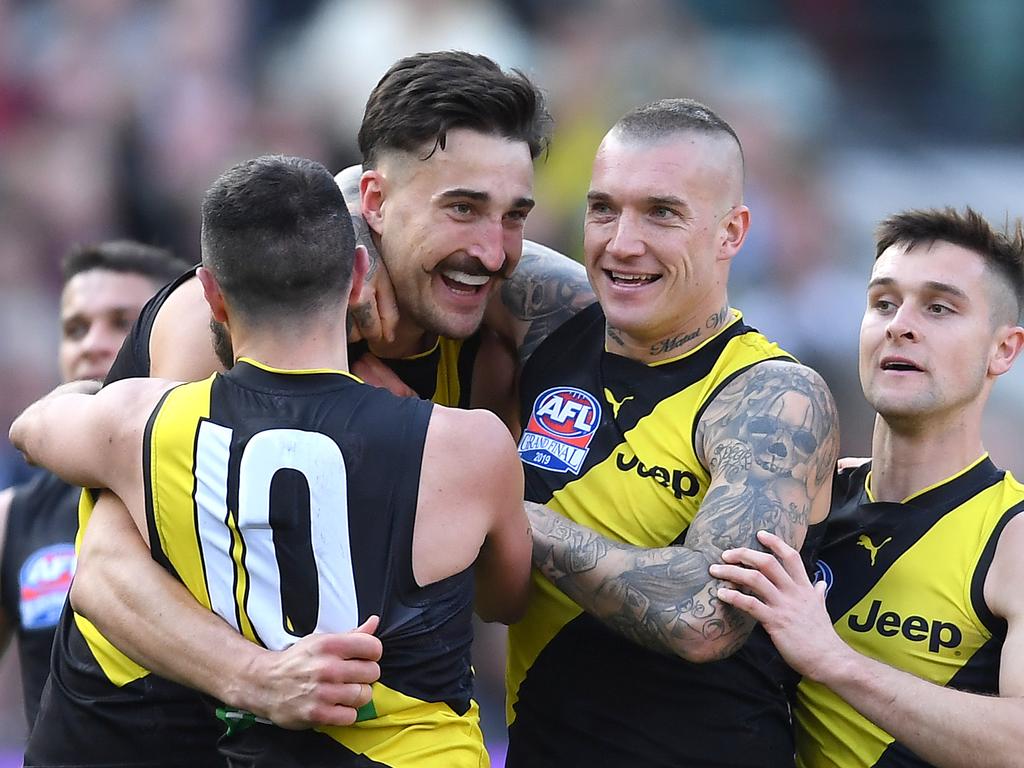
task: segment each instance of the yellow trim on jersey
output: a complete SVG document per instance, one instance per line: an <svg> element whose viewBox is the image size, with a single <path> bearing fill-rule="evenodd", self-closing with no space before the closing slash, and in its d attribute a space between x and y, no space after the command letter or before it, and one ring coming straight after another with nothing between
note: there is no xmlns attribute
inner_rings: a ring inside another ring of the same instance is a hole
<svg viewBox="0 0 1024 768"><path fill-rule="evenodd" d="M440 338L438 342L440 346L441 356L437 370L436 386L432 401L437 404L457 408L461 397L461 383L459 379L459 358L463 344L462 340Z"/></svg>
<svg viewBox="0 0 1024 768"><path fill-rule="evenodd" d="M74 613L73 618L78 629L107 679L116 686L120 687L149 674L148 670L134 662L110 643L92 623L78 613ZM79 525L75 543L76 553L80 551L81 543L86 527L92 514L95 501L90 490L83 489L79 501L78 515Z"/></svg>
<svg viewBox="0 0 1024 768"><path fill-rule="evenodd" d="M904 504L940 486L950 482L968 472L982 462L989 458L989 453L985 452L977 459L959 471L947 477L909 495L900 502ZM866 495L869 501L873 503L877 501L870 487L873 470L869 470L865 479L864 487Z"/></svg>
<svg viewBox="0 0 1024 768"><path fill-rule="evenodd" d="M437 349L441 342L441 338L439 336L432 345L425 351L401 358L399 359L410 361L424 358L429 356Z"/></svg>
<svg viewBox="0 0 1024 768"><path fill-rule="evenodd" d="M152 512L152 525L159 538L159 546L189 590L204 607L211 608L211 603L206 584L202 557L195 532L195 479L194 474L196 436L201 420L209 417L212 386L216 375L205 380L179 386L169 392L154 416L149 436L150 462L147 490ZM189 520L192 528L187 535L182 535L183 520ZM183 450L187 452L180 461Z"/></svg>
<svg viewBox="0 0 1024 768"><path fill-rule="evenodd" d="M238 358L236 362L244 362L268 372L282 374L338 374L346 376L360 383L365 383L352 373L338 369L327 368L307 369L287 369L277 368L248 357L244 356Z"/></svg>
<svg viewBox="0 0 1024 768"><path fill-rule="evenodd" d="M696 346L676 356L662 360L647 363L648 366L653 367L664 365L683 359L697 352L733 325L742 319L742 313L738 310L731 308L729 310L733 316L731 320L719 329L711 336L704 340Z"/></svg>
<svg viewBox="0 0 1024 768"><path fill-rule="evenodd" d="M474 700L465 715L458 715L447 704L423 702L377 682L373 684L373 704L378 716L347 727L325 727L319 729L349 749L379 763L396 768L485 768L490 764L479 725L479 708Z"/></svg>
<svg viewBox="0 0 1024 768"><path fill-rule="evenodd" d="M693 521L710 484L710 474L699 459L693 444L693 423L722 382L757 363L787 354L759 333L750 332L731 337L708 375L658 402L651 412L636 423L604 460L555 492L546 506L607 537L643 548L669 546ZM533 590L524 619L509 628L506 711L509 724L513 721L519 686L542 651L561 629L581 613L579 607L534 570L532 574Z"/></svg>

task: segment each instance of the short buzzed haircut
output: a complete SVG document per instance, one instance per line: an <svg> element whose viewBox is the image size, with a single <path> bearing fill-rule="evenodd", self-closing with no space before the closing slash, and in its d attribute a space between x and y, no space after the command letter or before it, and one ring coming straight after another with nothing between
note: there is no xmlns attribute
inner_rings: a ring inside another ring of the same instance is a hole
<svg viewBox="0 0 1024 768"><path fill-rule="evenodd" d="M447 131L462 128L526 143L533 160L548 146L553 123L540 90L519 70L503 71L499 65L485 56L459 51L442 51L416 54L399 60L385 74L369 96L358 136L363 168L374 168L386 150L414 151L431 142L433 146L422 159L428 159L436 151L445 149Z"/></svg>
<svg viewBox="0 0 1024 768"><path fill-rule="evenodd" d="M941 209L910 210L892 215L881 222L876 230L876 259L891 246L898 245L908 250L921 246L930 246L936 242L944 242L959 246L978 254L985 262L989 270L1008 290L1015 305L1008 309L1015 323L1019 322L1024 301L1024 232L1020 218L1008 223L1004 231L995 230L982 215L968 206L962 212L950 207Z"/></svg>
<svg viewBox="0 0 1024 768"><path fill-rule="evenodd" d="M188 265L165 249L126 239L74 246L68 253L61 263L62 278L65 285L78 274L98 269L117 273L134 274L149 278L156 289L181 275Z"/></svg>
<svg viewBox="0 0 1024 768"><path fill-rule="evenodd" d="M254 323L292 319L337 307L348 291L353 268L355 239L351 218L339 187L324 166L312 160L274 155L261 157L238 164L223 173L208 190L202 202L202 253L204 266L210 269L233 308Z"/></svg>
<svg viewBox="0 0 1024 768"><path fill-rule="evenodd" d="M707 106L692 99L678 98L670 98L656 101L636 108L624 115L613 127L613 131L624 137L645 141L658 140L677 133L692 132L710 135L728 135L736 143L742 157L742 145L737 134L730 124Z"/></svg>

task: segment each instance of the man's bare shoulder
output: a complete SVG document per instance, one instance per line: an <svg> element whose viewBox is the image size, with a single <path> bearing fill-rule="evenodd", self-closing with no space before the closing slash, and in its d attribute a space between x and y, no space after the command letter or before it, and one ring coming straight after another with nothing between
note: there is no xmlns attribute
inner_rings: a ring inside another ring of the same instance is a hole
<svg viewBox="0 0 1024 768"><path fill-rule="evenodd" d="M1008 621L1024 622L1024 590L1019 589L1024 580L1024 511L1011 519L1001 531L995 553L984 586L984 594L985 602L996 616Z"/></svg>
<svg viewBox="0 0 1024 768"><path fill-rule="evenodd" d="M223 370L214 352L212 335L210 329L211 317L209 307L204 298L202 284L196 277L183 283L166 297L154 320L149 342L150 360L150 371L153 376L189 381L205 378L215 371Z"/></svg>

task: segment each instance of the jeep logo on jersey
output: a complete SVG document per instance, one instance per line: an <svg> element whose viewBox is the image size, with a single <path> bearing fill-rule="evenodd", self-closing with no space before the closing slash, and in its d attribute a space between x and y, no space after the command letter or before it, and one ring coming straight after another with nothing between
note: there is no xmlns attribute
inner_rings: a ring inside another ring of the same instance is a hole
<svg viewBox="0 0 1024 768"><path fill-rule="evenodd" d="M640 478L651 478L661 486L671 489L676 499L695 496L700 490L699 478L691 471L678 469L672 470L657 465L647 466L635 456L628 459L620 451L616 456L616 465L619 470L625 472L634 471Z"/></svg>
<svg viewBox="0 0 1024 768"><path fill-rule="evenodd" d="M594 396L583 390L567 387L556 387L542 392L535 400L529 421L520 441L519 454L524 463L560 473L570 472L578 474L589 450L589 445L600 423L602 406Z"/></svg>
<svg viewBox="0 0 1024 768"><path fill-rule="evenodd" d="M57 624L74 575L76 562L74 546L70 543L62 543L41 548L30 555L24 562L19 572L19 607L22 626L28 630L50 627Z"/></svg>
<svg viewBox="0 0 1024 768"><path fill-rule="evenodd" d="M931 621L917 615L910 615L905 618L892 611L881 612L881 600L874 600L869 609L867 616L863 618L852 614L848 618L848 625L854 632L865 633L873 629L882 637L893 637L899 634L913 642L927 642L929 652L938 653L941 648L957 648L962 641L962 632L955 624L935 620Z"/></svg>

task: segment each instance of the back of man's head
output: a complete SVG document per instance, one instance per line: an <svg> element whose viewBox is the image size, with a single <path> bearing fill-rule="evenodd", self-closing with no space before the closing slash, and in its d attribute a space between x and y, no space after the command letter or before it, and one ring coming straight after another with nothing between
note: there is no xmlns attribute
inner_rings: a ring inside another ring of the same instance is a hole
<svg viewBox="0 0 1024 768"><path fill-rule="evenodd" d="M974 252L983 259L997 286L991 298L995 323L1018 323L1024 306L1024 227L1019 219L1002 231L995 230L982 215L969 206L962 211L949 207L943 209L911 210L892 215L881 222L876 230L876 259L892 246L900 246L906 251L922 246L929 247L937 242L946 242Z"/></svg>
<svg viewBox="0 0 1024 768"><path fill-rule="evenodd" d="M338 307L346 296L352 275L355 241L351 220L342 194L331 175L321 164L307 159L281 156L264 156L238 164L223 173L207 191L202 204L202 262L212 272L231 307L252 322L266 322L302 316Z"/></svg>
<svg viewBox="0 0 1024 768"><path fill-rule="evenodd" d="M96 269L125 274L136 274L150 279L154 286L154 290L176 278L185 270L186 264L167 250L130 240L114 240L92 244L75 246L64 258L61 265L63 282L65 286L76 275Z"/></svg>
<svg viewBox="0 0 1024 768"><path fill-rule="evenodd" d="M364 169L375 168L381 154L389 150L414 151L429 143L424 159L438 150L444 151L447 131L463 128L525 142L535 159L549 142L552 122L539 89L520 71L503 72L499 65L487 57L458 51L416 53L400 60L389 69L369 96L358 138Z"/></svg>

